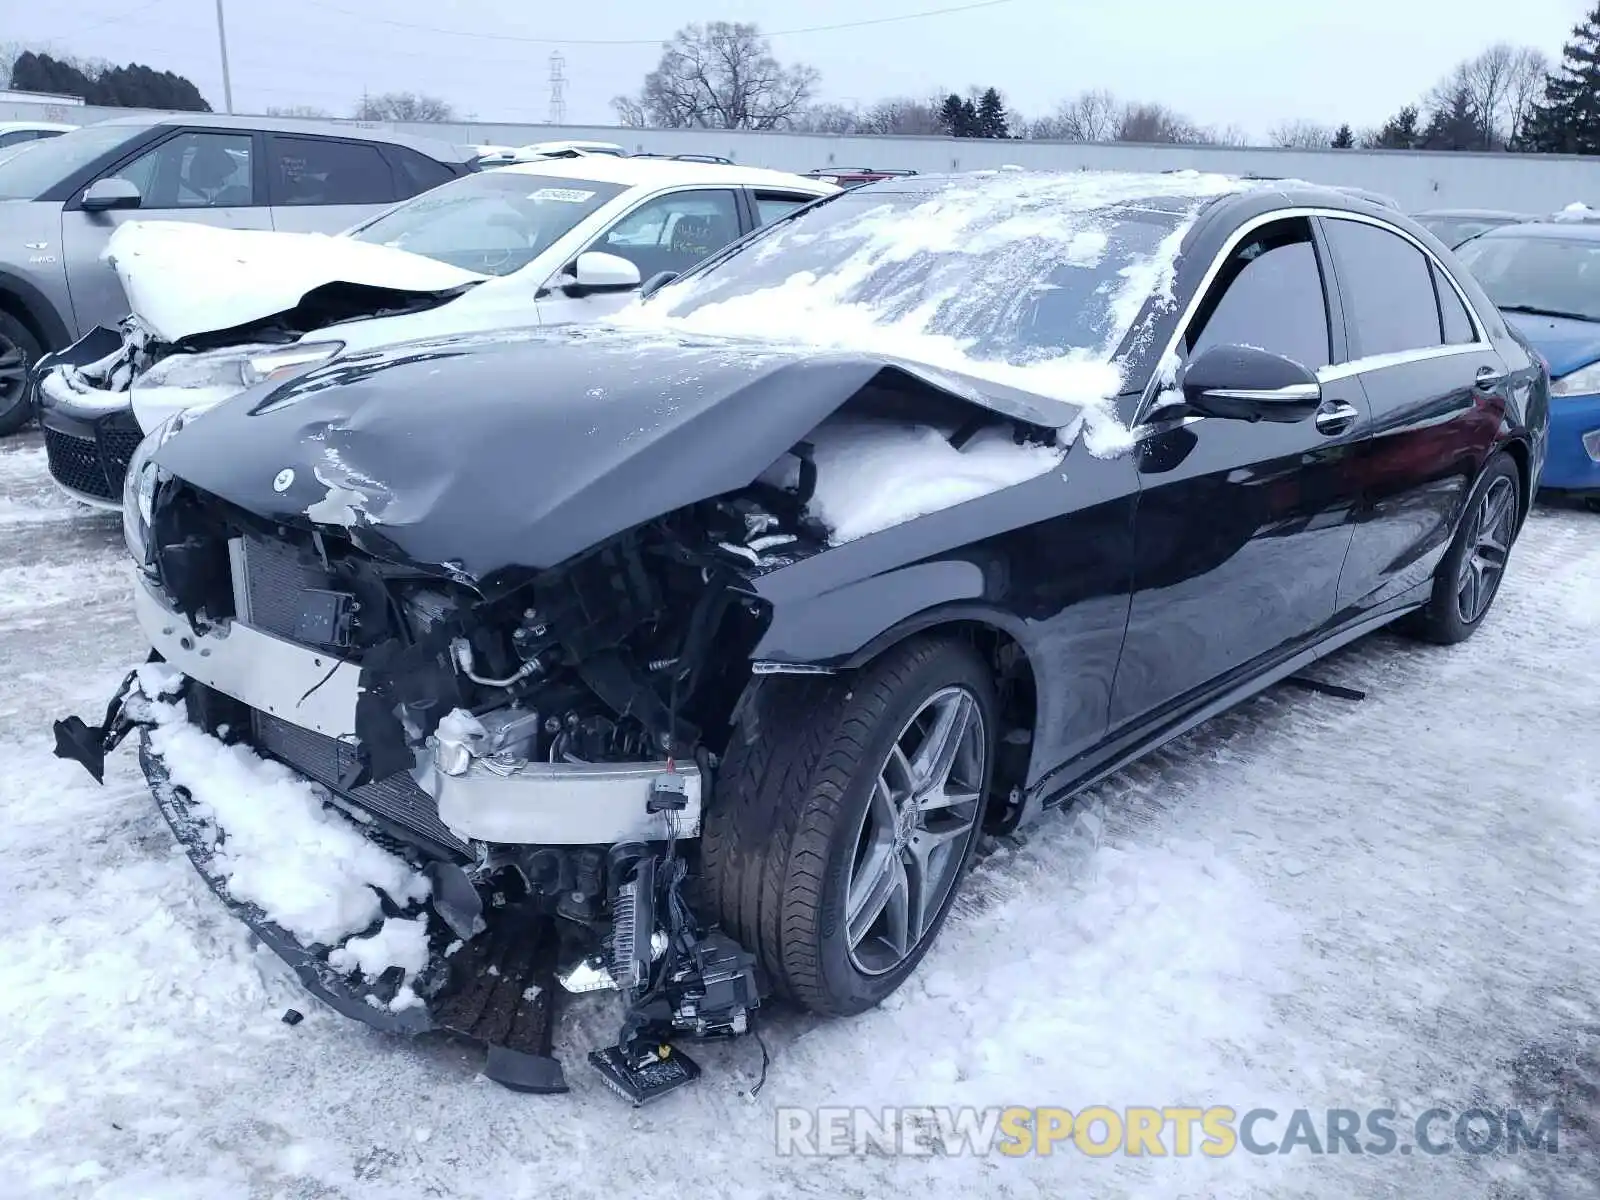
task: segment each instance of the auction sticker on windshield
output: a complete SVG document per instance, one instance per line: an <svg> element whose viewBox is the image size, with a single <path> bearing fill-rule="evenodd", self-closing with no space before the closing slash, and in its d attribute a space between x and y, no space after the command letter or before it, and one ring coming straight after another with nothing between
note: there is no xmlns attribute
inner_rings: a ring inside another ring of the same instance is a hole
<svg viewBox="0 0 1600 1200"><path fill-rule="evenodd" d="M590 199L596 194L592 191L576 189L552 188L540 188L529 194L528 198L535 200L547 200L572 203L583 203Z"/></svg>

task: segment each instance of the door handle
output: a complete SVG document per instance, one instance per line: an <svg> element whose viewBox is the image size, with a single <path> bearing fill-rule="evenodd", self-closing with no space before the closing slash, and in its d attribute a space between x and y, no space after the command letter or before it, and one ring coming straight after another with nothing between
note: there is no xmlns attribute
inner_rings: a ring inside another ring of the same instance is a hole
<svg viewBox="0 0 1600 1200"><path fill-rule="evenodd" d="M1505 369L1490 365L1486 365L1479 368L1475 377L1475 385L1481 390L1492 390L1507 379L1508 373Z"/></svg>
<svg viewBox="0 0 1600 1200"><path fill-rule="evenodd" d="M1337 435L1347 431L1356 421L1359 414L1355 407L1344 401L1332 401L1325 404L1316 414L1314 422L1319 433L1329 436Z"/></svg>

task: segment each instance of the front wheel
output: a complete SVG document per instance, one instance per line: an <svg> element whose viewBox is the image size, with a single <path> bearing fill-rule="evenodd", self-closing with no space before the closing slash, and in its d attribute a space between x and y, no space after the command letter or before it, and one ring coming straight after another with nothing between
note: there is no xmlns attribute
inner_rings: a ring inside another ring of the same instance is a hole
<svg viewBox="0 0 1600 1200"><path fill-rule="evenodd" d="M990 669L974 649L956 638L925 638L899 646L852 678L764 680L735 732L704 824L702 850L708 914L756 954L773 991L820 1014L853 1016L879 1003L909 976L937 936L978 843L993 757L996 705Z"/></svg>
<svg viewBox="0 0 1600 1200"><path fill-rule="evenodd" d="M1432 598L1408 625L1418 637L1440 644L1456 644L1471 636L1486 617L1498 593L1517 531L1520 508L1518 468L1508 455L1499 452L1490 459L1469 496L1465 516L1455 538L1436 571Z"/></svg>
<svg viewBox="0 0 1600 1200"><path fill-rule="evenodd" d="M0 436L7 436L20 430L32 416L28 393L28 372L40 356L40 348L28 329L8 313L0 312Z"/></svg>

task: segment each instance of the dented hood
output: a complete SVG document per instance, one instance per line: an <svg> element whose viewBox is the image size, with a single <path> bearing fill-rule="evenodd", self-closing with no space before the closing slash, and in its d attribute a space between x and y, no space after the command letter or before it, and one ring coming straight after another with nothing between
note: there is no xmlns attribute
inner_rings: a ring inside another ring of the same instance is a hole
<svg viewBox="0 0 1600 1200"><path fill-rule="evenodd" d="M347 357L280 386L263 385L197 417L159 451L156 461L172 474L262 517L296 525L331 527L381 558L450 570L482 582L508 568L546 569L630 527L691 503L746 486L871 381L886 383L915 410L968 419L974 404L1046 429L1072 424L1077 409L867 353L820 353L756 342L570 326L403 344Z"/></svg>
<svg viewBox="0 0 1600 1200"><path fill-rule="evenodd" d="M420 295L447 293L485 281L486 276L402 250L338 235L230 229L173 221L130 221L119 226L110 237L104 256L118 274L134 313L157 338L172 343L197 334L228 330L294 310L310 292L336 283Z"/></svg>

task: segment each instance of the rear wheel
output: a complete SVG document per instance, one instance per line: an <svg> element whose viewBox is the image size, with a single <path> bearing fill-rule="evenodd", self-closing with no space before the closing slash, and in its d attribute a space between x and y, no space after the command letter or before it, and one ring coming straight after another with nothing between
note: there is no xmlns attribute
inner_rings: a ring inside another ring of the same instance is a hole
<svg viewBox="0 0 1600 1200"><path fill-rule="evenodd" d="M972 648L958 639L929 638L899 646L853 678L765 680L732 739L704 825L702 848L708 914L756 954L772 991L821 1014L851 1016L879 1003L909 976L937 936L978 843L993 754L996 708L989 668Z"/></svg>
<svg viewBox="0 0 1600 1200"><path fill-rule="evenodd" d="M40 355L40 347L28 329L8 313L0 312L0 436L6 436L21 429L31 417L27 383L28 372Z"/></svg>
<svg viewBox="0 0 1600 1200"><path fill-rule="evenodd" d="M1491 458L1469 497L1465 516L1455 538L1435 574L1431 601L1408 623L1415 635L1439 644L1456 644L1471 636L1486 617L1498 593L1517 531L1520 506L1518 469L1510 457L1502 453Z"/></svg>

